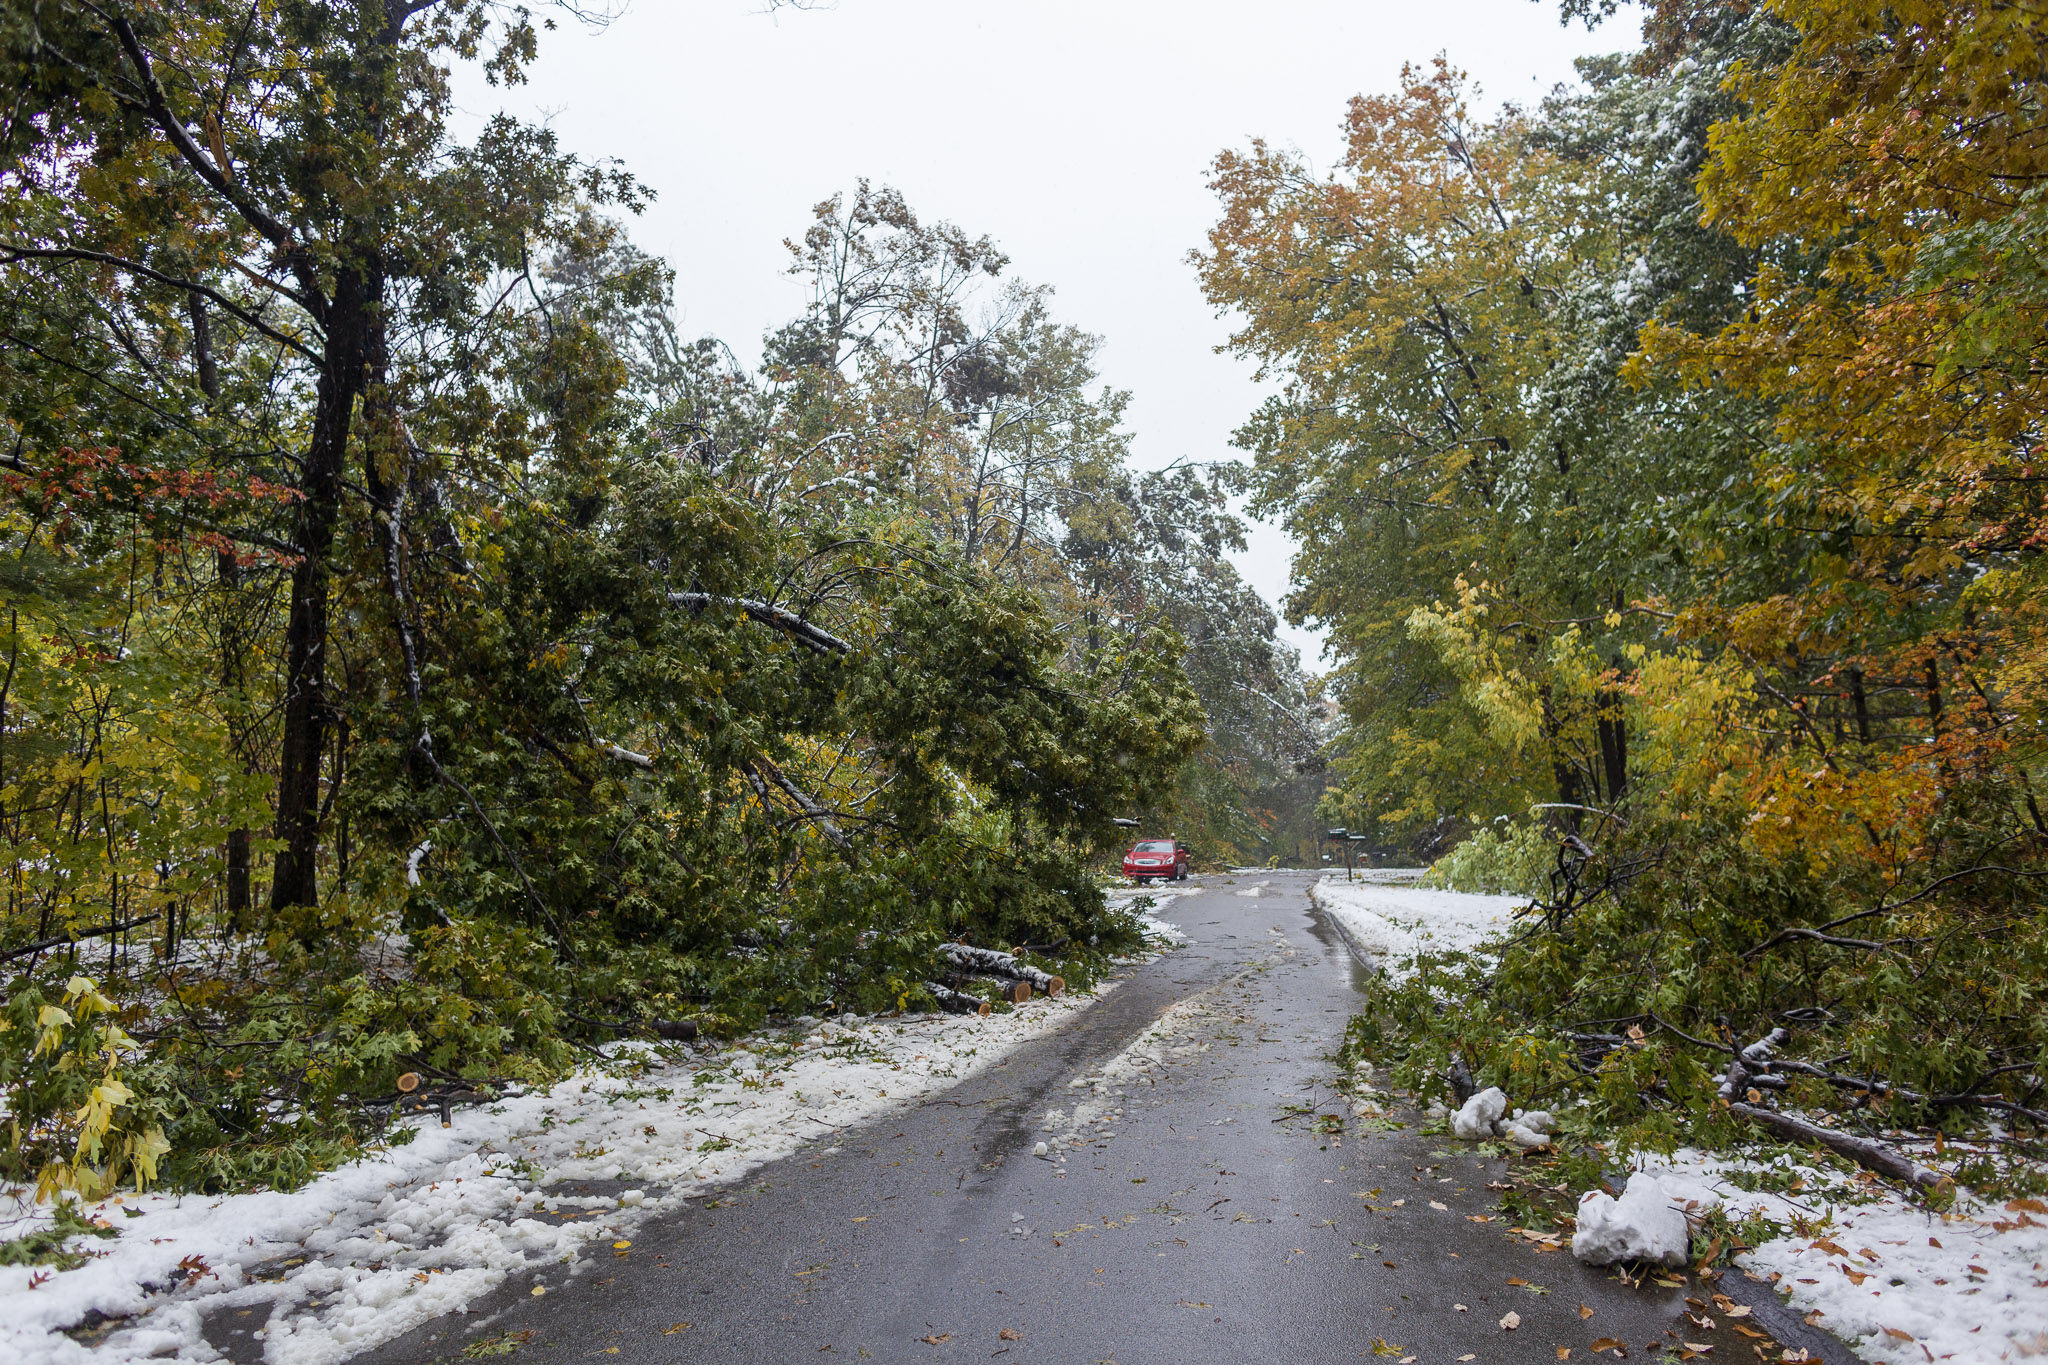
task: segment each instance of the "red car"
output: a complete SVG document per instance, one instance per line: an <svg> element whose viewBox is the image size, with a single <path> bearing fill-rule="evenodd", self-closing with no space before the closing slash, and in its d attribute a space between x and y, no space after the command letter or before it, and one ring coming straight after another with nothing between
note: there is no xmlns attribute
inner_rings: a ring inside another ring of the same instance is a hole
<svg viewBox="0 0 2048 1365"><path fill-rule="evenodd" d="M1140 840L1124 856L1122 867L1123 874L1140 882L1149 879L1185 880L1190 853L1177 839Z"/></svg>

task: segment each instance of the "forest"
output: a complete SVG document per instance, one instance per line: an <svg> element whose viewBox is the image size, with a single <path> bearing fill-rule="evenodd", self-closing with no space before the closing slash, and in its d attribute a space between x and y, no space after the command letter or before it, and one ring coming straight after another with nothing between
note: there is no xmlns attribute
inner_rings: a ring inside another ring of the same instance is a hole
<svg viewBox="0 0 2048 1365"><path fill-rule="evenodd" d="M993 239L921 217L896 191L860 182L791 228L788 267L809 299L745 370L721 341L677 334L670 268L630 241L648 192L623 167L566 153L547 129L496 116L466 141L453 129L452 68L516 84L559 16L476 0L57 3L8 6L0 36L8 88L0 233L0 388L4 394L0 826L6 844L0 1073L10 1127L0 1178L92 1198L127 1181L201 1190L294 1183L377 1140L396 1106L462 1103L560 1076L592 1047L620 1039L729 1034L812 1011L971 1008L994 990L950 969L942 944L1009 950L1082 983L1135 934L1103 901L1097 866L1137 822L1174 828L1212 861L1267 860L1311 819L1321 760L1311 684L1227 556L1244 541L1212 469L1132 467L1123 395L1098 380L1095 338L1059 320L1049 288L1017 280Z"/></svg>
<svg viewBox="0 0 2048 1365"><path fill-rule="evenodd" d="M833 185L787 243L807 304L742 365L728 341L679 332L673 268L632 241L649 192L624 165L567 151L545 125L457 115L454 70L518 85L574 7L449 0L28 0L0 13L8 107L0 131L0 787L0 1081L9 1127L0 1180L91 1199L125 1184L216 1191L298 1183L378 1143L399 1106L467 1103L558 1078L616 1039L731 1035L801 1015L978 1007L992 986L959 970L962 943L1084 985L1138 938L1102 888L1131 824L1179 833L1210 867L1294 859L1325 824L1445 886L1528 898L1500 955L1447 954L1372 998L1351 1037L1425 1096L1487 1083L1585 1104L1634 1143L1724 1141L1772 1119L1763 1091L1845 1127L1999 1123L2023 1151L2048 1117L2044 564L2048 395L2047 6L2025 0L1653 0L1640 48L1580 63L1580 81L1527 106L1489 104L1446 54L1340 110L1343 154L1328 166L1258 140L1214 160L1215 222L1189 273L1271 391L1236 436L1244 460L1142 468L1099 347L984 234L923 214L887 185ZM1236 569L1243 504L1299 543L1288 618L1328 630L1330 673L1311 677ZM1563 0L1564 22L1608 21L1611 0Z"/></svg>
<svg viewBox="0 0 2048 1365"><path fill-rule="evenodd" d="M1410 989L1380 995L1353 1040L1436 1093L1478 1082L1591 1105L1599 1120L1652 1146L1725 1137L1771 1117L1763 1092L1854 1127L1970 1125L2037 1133L2048 1116L2048 823L2044 823L2044 415L2048 9L1986 0L1662 0L1647 7L1642 49L1580 64L1582 84L1484 116L1452 61L1410 66L1397 91L1357 96L1342 113L1343 156L1326 170L1264 142L1219 156L1212 172L1222 211L1195 265L1233 340L1278 387L1241 430L1255 512L1285 516L1301 546L1289 612L1332 631L1340 721L1327 812L1386 848L1433 860L1439 884L1528 895L1532 905L1498 961L1445 956ZM1566 0L1562 17L1598 24L1613 4Z"/></svg>

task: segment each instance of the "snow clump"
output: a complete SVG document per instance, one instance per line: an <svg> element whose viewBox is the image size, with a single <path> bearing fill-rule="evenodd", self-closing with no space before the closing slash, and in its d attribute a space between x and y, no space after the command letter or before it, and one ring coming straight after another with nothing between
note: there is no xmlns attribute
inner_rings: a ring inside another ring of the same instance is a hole
<svg viewBox="0 0 2048 1365"><path fill-rule="evenodd" d="M1524 1111L1517 1109L1512 1117L1497 1124L1498 1132L1524 1150L1543 1146L1549 1143L1555 1124L1554 1116L1547 1111Z"/></svg>
<svg viewBox="0 0 2048 1365"><path fill-rule="evenodd" d="M1472 1141L1495 1136L1495 1126L1507 1112L1508 1099L1498 1087L1490 1087L1471 1096L1457 1113L1452 1116L1452 1132L1458 1138Z"/></svg>
<svg viewBox="0 0 2048 1365"><path fill-rule="evenodd" d="M1574 1256L1588 1265L1605 1265L1624 1260L1640 1260L1671 1267L1682 1266L1688 1259L1691 1229L1687 1209L1701 1205L1697 1197L1688 1197L1653 1174L1641 1172L1632 1175L1618 1200L1598 1190L1587 1191L1578 1202L1577 1227L1571 1245Z"/></svg>

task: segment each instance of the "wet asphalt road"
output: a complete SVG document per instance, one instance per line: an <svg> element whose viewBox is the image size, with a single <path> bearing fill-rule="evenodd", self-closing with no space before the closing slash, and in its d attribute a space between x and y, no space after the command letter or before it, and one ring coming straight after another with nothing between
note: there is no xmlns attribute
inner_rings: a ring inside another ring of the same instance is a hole
<svg viewBox="0 0 2048 1365"><path fill-rule="evenodd" d="M1344 1024L1370 981L1307 900L1308 873L1206 877L1198 894L1165 902L1158 913L1193 934L1193 944L1139 968L1074 1023L934 1099L763 1170L719 1200L641 1225L632 1253L569 1275L517 1278L463 1315L441 1319L357 1360L392 1365L458 1360L479 1341L519 1331L518 1361L787 1362L829 1360L1088 1363L1331 1362L1411 1357L1416 1365L1589 1360L1593 1340L1617 1337L1639 1361L1653 1342L1714 1345L1710 1362L1759 1358L1719 1313L1710 1332L1681 1317L1689 1294L1704 1302L1708 1286L1634 1288L1513 1235L1486 1184L1517 1179L1508 1166L1408 1128L1365 1129L1327 1084ZM1711 1288L1751 1303L1780 1340L1849 1359L1833 1342L1797 1328L1769 1293L1731 1274ZM1087 1083L1175 1005L1174 1034L1116 1080ZM1078 1118L1088 1137L1061 1161L1033 1156L1033 1144L1073 1131Z"/></svg>

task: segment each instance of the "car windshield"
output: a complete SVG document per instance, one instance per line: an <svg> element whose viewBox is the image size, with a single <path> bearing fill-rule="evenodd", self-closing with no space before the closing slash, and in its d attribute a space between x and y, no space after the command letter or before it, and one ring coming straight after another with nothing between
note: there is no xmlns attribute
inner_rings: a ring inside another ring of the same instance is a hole
<svg viewBox="0 0 2048 1365"><path fill-rule="evenodd" d="M1143 853L1171 853L1174 849L1173 841L1145 841L1137 844L1133 851Z"/></svg>

